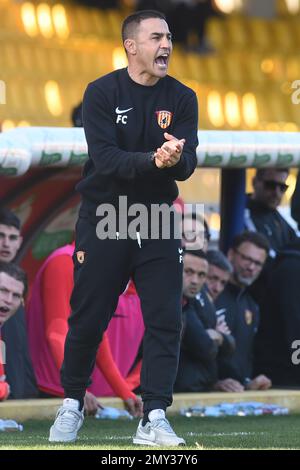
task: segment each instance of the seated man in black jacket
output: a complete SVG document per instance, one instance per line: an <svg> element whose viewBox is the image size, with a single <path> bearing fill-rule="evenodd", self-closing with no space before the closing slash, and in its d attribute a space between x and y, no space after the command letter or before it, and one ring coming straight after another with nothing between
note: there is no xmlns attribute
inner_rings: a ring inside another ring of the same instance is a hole
<svg viewBox="0 0 300 470"><path fill-rule="evenodd" d="M204 289L202 289L205 282L208 270L208 264L205 253L200 250L195 250L191 251L185 251L184 258L183 287L183 325L182 340L177 378L175 384L175 392L199 392L212 390L217 379L217 363L216 359L218 355L230 355L234 349L234 341L229 331L225 322L217 323L214 305L210 300Z"/></svg>
<svg viewBox="0 0 300 470"><path fill-rule="evenodd" d="M252 231L256 231L264 235L268 240L270 244L270 256L275 257L277 251L287 244L293 242L297 237L293 229L281 215L277 209L281 203L285 192L288 188L286 181L290 170L282 168L266 168L257 170L256 174L253 180L253 194L249 195L247 202L247 207L245 211L245 229Z"/></svg>
<svg viewBox="0 0 300 470"><path fill-rule="evenodd" d="M250 290L253 297L260 308L267 296L265 286L268 282L269 276L272 272L272 265L277 253L281 248L297 239L297 236L294 230L282 216L278 210L283 198L284 194L288 190L287 180L289 173L289 168L262 168L257 170L255 177L253 179L253 193L248 196L244 219L246 230L255 231L264 235L268 240L270 245L269 256L259 279L252 285Z"/></svg>
<svg viewBox="0 0 300 470"><path fill-rule="evenodd" d="M264 390L270 388L271 382L266 376L260 375L254 378L252 373L253 361L254 338L258 328L259 316L258 307L249 293L248 288L260 275L269 252L269 243L263 235L255 232L244 232L234 238L232 246L228 253L228 258L233 267L233 273L227 285L216 301L216 307L223 310L226 322L236 342L236 348L233 355L229 358L219 358L219 376L220 380L215 388L222 391L239 392L245 389L258 390Z"/></svg>
<svg viewBox="0 0 300 470"><path fill-rule="evenodd" d="M298 241L289 245L279 253L274 264L268 283L265 287L268 293L261 308L261 319L256 340L255 356L254 360L255 364L255 370L261 371L269 376L276 387L284 387L299 388L300 384L300 377L299 352L300 328L300 290L299 286L300 272L300 238Z"/></svg>
<svg viewBox="0 0 300 470"><path fill-rule="evenodd" d="M221 251L217 250L207 250L207 258L209 265L208 275L206 281L206 287L209 294L214 302L223 291L227 284L233 271L230 263L226 257Z"/></svg>
<svg viewBox="0 0 300 470"><path fill-rule="evenodd" d="M5 368L7 379L10 385L10 399L37 398L38 392L29 351L24 309L23 302L15 314L7 321L1 330L2 338L6 345L7 361ZM0 208L0 262L8 263L14 262L22 242L21 229L21 224L19 219L9 208Z"/></svg>

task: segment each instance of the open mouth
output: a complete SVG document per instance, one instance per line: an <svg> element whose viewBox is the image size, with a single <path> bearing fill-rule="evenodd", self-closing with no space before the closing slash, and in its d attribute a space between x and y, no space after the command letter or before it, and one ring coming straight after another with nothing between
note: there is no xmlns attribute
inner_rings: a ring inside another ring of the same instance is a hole
<svg viewBox="0 0 300 470"><path fill-rule="evenodd" d="M157 57L156 56L155 62L158 66L162 68L166 68L168 63L169 54L165 53L163 54L162 54Z"/></svg>
<svg viewBox="0 0 300 470"><path fill-rule="evenodd" d="M0 306L0 314L3 313L1 314L5 314L9 312L9 308L4 306Z"/></svg>

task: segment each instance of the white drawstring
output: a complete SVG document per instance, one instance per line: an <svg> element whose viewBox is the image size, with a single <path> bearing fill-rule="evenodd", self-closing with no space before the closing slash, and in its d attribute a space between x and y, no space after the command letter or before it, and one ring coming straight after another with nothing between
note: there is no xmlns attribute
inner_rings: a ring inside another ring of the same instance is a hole
<svg viewBox="0 0 300 470"><path fill-rule="evenodd" d="M141 236L140 237L140 232L137 231L136 234L138 244L140 248L142 247ZM119 240L119 232L116 232L116 239Z"/></svg>
<svg viewBox="0 0 300 470"><path fill-rule="evenodd" d="M137 231L136 233L137 239L138 244L140 248L142 248L141 239L140 232Z"/></svg>

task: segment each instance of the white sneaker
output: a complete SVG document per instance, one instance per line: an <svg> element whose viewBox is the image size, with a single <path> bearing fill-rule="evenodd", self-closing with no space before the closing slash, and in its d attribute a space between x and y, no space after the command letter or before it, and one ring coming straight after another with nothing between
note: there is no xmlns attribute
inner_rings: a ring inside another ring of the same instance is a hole
<svg viewBox="0 0 300 470"><path fill-rule="evenodd" d="M133 439L133 444L143 445L158 446L185 446L186 444L184 440L176 435L167 419L166 419L164 410L157 409L151 411L148 416L149 420L144 427L142 424L142 419L140 422L135 436Z"/></svg>
<svg viewBox="0 0 300 470"><path fill-rule="evenodd" d="M52 426L50 429L49 442L73 442L77 439L77 434L83 423L84 417L83 410L79 412L79 401L69 398L63 399L63 404L57 412L54 424Z"/></svg>

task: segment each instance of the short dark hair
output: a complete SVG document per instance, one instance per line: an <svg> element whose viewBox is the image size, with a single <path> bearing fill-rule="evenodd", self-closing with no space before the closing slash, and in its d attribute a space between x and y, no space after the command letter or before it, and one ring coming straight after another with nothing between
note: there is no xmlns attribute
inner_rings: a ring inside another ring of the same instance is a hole
<svg viewBox="0 0 300 470"><path fill-rule="evenodd" d="M255 175L257 179L262 180L264 176L264 175L268 169L271 169L276 171L277 172L281 173L285 173L289 174L289 168L260 168L256 170L256 175Z"/></svg>
<svg viewBox="0 0 300 470"><path fill-rule="evenodd" d="M198 257L207 261L207 256L205 252L203 250L199 249L195 250L189 249L184 249L184 250L183 254L185 255L187 254Z"/></svg>
<svg viewBox="0 0 300 470"><path fill-rule="evenodd" d="M164 14L158 11L154 10L142 10L134 13L125 18L125 19L122 25L122 36L123 44L126 39L127 39L131 37L135 29L139 26L142 21L147 19L154 18L158 18L166 21L166 18Z"/></svg>
<svg viewBox="0 0 300 470"><path fill-rule="evenodd" d="M27 292L28 286L27 276L24 270L20 268L20 267L13 263L8 263L1 261L0 262L0 273L2 272L15 279L18 281L22 282L24 286L24 290L23 295L25 296Z"/></svg>
<svg viewBox="0 0 300 470"><path fill-rule="evenodd" d="M21 226L20 219L9 209L5 207L1 207L0 210L0 224L10 226L12 226L19 230L20 230Z"/></svg>
<svg viewBox="0 0 300 470"><path fill-rule="evenodd" d="M209 264L217 267L222 270L230 273L230 275L233 271L233 268L231 264L227 258L221 251L217 250L208 250L206 254L207 256L207 260Z"/></svg>
<svg viewBox="0 0 300 470"><path fill-rule="evenodd" d="M247 242L254 244L257 247L263 249L266 253L268 256L270 248L270 244L267 238L263 235L261 233L249 231L245 231L240 234L234 237L231 247L233 249L237 249L242 243Z"/></svg>

